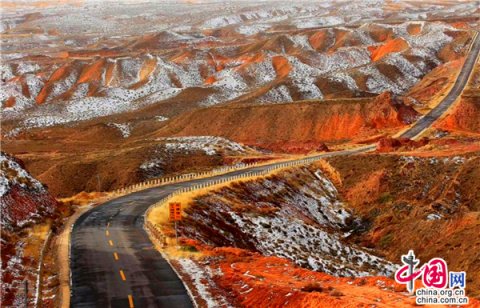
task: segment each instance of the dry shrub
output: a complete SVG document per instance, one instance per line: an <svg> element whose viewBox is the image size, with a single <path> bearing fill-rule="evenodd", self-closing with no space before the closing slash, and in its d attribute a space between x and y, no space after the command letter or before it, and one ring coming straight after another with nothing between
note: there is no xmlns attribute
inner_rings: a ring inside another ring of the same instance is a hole
<svg viewBox="0 0 480 308"><path fill-rule="evenodd" d="M344 294L340 291L336 289L332 289L334 290L331 290L329 294L330 296L339 297L344 296Z"/></svg>
<svg viewBox="0 0 480 308"><path fill-rule="evenodd" d="M323 159L319 160L315 163L315 166L319 167L325 174L334 184L337 188L342 186L342 178L339 172L327 161Z"/></svg>
<svg viewBox="0 0 480 308"><path fill-rule="evenodd" d="M317 282L313 282L308 284L303 287L302 287L301 291L306 292L323 292L324 290L324 288Z"/></svg>

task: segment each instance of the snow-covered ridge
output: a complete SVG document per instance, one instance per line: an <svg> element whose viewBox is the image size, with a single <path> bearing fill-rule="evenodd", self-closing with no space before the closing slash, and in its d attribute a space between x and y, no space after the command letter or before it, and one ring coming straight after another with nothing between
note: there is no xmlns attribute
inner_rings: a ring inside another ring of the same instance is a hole
<svg viewBox="0 0 480 308"><path fill-rule="evenodd" d="M285 257L300 265L308 266L315 270L319 270L334 275L355 275L363 276L372 274L371 272L355 269L356 267L360 268L365 264L370 264L379 275L390 275L394 269L393 265L356 247L343 244L340 240L341 232L328 232L321 227L345 228L346 218L351 218L351 214L344 208L344 204L339 199L338 193L333 183L318 170L315 173L316 180L301 187L299 192L285 199L288 205L283 207L272 216L251 216L247 214L230 213L236 224L255 239L257 247L263 254L280 256ZM309 225L292 213L292 208L315 220L316 224ZM269 181L268 186L275 188L277 183ZM343 264L351 264L353 268L345 268ZM286 183L281 183L278 192Z"/></svg>
<svg viewBox="0 0 480 308"><path fill-rule="evenodd" d="M8 192L10 188L16 185L20 186L20 187L38 192L45 192L46 190L40 182L34 178L24 169L15 161L2 152L0 152L0 197L4 196Z"/></svg>
<svg viewBox="0 0 480 308"><path fill-rule="evenodd" d="M462 31L440 22L423 22L419 34L413 35L408 32L411 21L396 25L368 24L358 28L338 27L334 30L326 30L324 39L328 41L328 48L324 46L319 51L313 48L310 40L316 31L293 34L278 33L267 36L269 42L260 50L252 47L252 51L242 52L243 48L251 46L242 44L222 46L224 37L214 38L219 45L196 48L199 39L206 39L204 34L183 34L161 30L168 35L180 39L190 47L181 49L180 60L152 52L134 56L107 56L103 59L75 60L58 80L48 82L51 75L63 66L59 64L35 63L30 60L7 60L0 65L0 74L6 82L0 87L0 99L3 104L2 115L4 119L18 121L22 128L44 127L86 120L131 111L175 97L183 92L197 88L209 88L195 102L200 106L209 106L228 102L267 86L265 94L252 97L252 101L267 103L289 102L298 99L323 99L331 84L324 84L325 79L342 85L342 89L358 95L369 92L378 94L387 91L402 95L436 65L440 64L437 54L445 45L452 42L453 38L445 33ZM279 14L309 14L313 11L321 10L321 6L308 8L301 5L288 8L267 9L264 13L242 13L252 19L252 23L242 20L238 27L250 33L264 29L264 23L258 23L257 18L284 16ZM384 44L373 39L377 27L392 32L394 37L407 41L408 49L391 53L380 60L372 61L370 47ZM291 69L278 77L272 61L279 56L286 58ZM400 76L388 76L387 72L378 69L379 65L393 66ZM91 81L84 72L94 68L99 70ZM345 34L346 42L337 42L336 30ZM36 103L40 93L45 94L43 104ZM283 84L274 84L280 76L284 79ZM453 49L459 53L463 50L457 44ZM358 79L367 81L357 85Z"/></svg>

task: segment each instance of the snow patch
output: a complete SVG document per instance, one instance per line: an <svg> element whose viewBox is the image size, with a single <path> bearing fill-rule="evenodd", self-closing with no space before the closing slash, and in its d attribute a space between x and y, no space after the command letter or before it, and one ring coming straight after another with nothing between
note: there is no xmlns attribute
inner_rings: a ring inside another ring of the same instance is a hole
<svg viewBox="0 0 480 308"><path fill-rule="evenodd" d="M187 137L173 137L157 139L158 140L166 141L165 147L168 151L189 153L195 151L202 151L208 155L216 155L220 151L225 151L237 153L244 153L246 150L246 148L238 143L229 140L221 137L211 136L191 136Z"/></svg>
<svg viewBox="0 0 480 308"><path fill-rule="evenodd" d="M222 307L228 307L228 301L220 295L214 295L210 292L209 288L215 288L215 285L212 279L214 275L208 266L199 267L192 259L181 258L177 260L180 265L182 269L192 280L193 284L201 298L206 302L207 307L213 307L211 308Z"/></svg>
<svg viewBox="0 0 480 308"><path fill-rule="evenodd" d="M128 138L131 134L131 128L130 124L126 123L109 123L108 125L116 128L119 130L123 138Z"/></svg>

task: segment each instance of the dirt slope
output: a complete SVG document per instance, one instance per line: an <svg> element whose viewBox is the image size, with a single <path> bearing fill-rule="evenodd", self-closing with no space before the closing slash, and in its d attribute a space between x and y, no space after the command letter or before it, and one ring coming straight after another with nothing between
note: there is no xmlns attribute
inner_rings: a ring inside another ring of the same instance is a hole
<svg viewBox="0 0 480 308"><path fill-rule="evenodd" d="M457 131L469 134L471 133L476 134L480 134L480 62L477 62L476 66L467 86L461 96L459 102L455 105L450 113L441 122L436 125L437 128L452 131Z"/></svg>
<svg viewBox="0 0 480 308"><path fill-rule="evenodd" d="M194 135L219 135L243 143L277 150L282 149L286 150L300 148L306 151L314 149L324 142L356 139L381 133L388 130L402 128L416 114L412 110L400 104L396 104L391 94L387 92L373 99L334 100L326 101L298 102L294 104L287 104L244 106L243 105L200 109L180 116L158 131L158 136L167 135L183 136Z"/></svg>
<svg viewBox="0 0 480 308"><path fill-rule="evenodd" d="M167 252L188 283L200 291L199 302L210 299L216 302L250 306L260 302L264 306L274 305L290 307L327 307L334 305L353 307L364 305L412 305L412 297L404 297L405 286L396 286L387 276L397 268L401 256L412 248L423 263L433 257L443 257L452 271L467 271L467 296L478 297L478 249L471 249L480 245L477 236L480 227L478 179L478 152L464 157L454 156L440 158L373 154L331 158L308 166L284 170L269 176L244 182L234 182L229 185L181 199L184 204L184 217L178 225L178 231L181 238L181 250L176 253L172 252L175 234L171 224L162 224L161 230L167 237ZM166 220L161 211L153 210L150 218L154 224ZM479 302L471 298L472 305Z"/></svg>
<svg viewBox="0 0 480 308"><path fill-rule="evenodd" d="M38 264L38 254L44 239L45 234L44 230L49 228L49 224L54 224L61 216L68 213L68 208L57 202L44 186L30 175L23 167L23 162L1 151L0 158L1 169L0 178L1 240L1 282L1 298L2 306L19 306L23 297L23 281L28 279L30 286L29 303L32 303L34 287Z"/></svg>
<svg viewBox="0 0 480 308"><path fill-rule="evenodd" d="M434 257L442 257L449 263L449 269L458 271L463 270L470 274L467 280L467 289L470 296L478 297L480 281L477 274L480 270L478 261L480 257L479 252L480 242L477 235L480 231L480 220L479 159L478 152L463 156L419 157L412 152L408 155L371 155L328 159L342 183L339 189L352 210L366 222L366 231L356 234L356 241L366 246L385 253L389 260L398 260L408 249L413 249L422 262Z"/></svg>

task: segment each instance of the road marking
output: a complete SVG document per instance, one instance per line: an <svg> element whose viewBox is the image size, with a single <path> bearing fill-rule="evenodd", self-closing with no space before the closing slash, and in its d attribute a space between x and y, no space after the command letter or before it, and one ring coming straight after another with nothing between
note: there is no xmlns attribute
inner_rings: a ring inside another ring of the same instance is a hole
<svg viewBox="0 0 480 308"><path fill-rule="evenodd" d="M115 253L114 251L113 256L114 254L114 258L117 262L119 259L119 257L116 251Z"/></svg>
<svg viewBox="0 0 480 308"><path fill-rule="evenodd" d="M113 241L111 240L109 240L109 244L110 246L114 246Z"/></svg>
<svg viewBox="0 0 480 308"><path fill-rule="evenodd" d="M129 294L128 296L129 306L130 308L134 308L133 296Z"/></svg>
<svg viewBox="0 0 480 308"><path fill-rule="evenodd" d="M107 229L106 231L106 235L108 238L109 235L109 231Z"/></svg>
<svg viewBox="0 0 480 308"><path fill-rule="evenodd" d="M120 272L121 279L124 281L126 281L126 277L123 271L123 270L118 271Z"/></svg>

